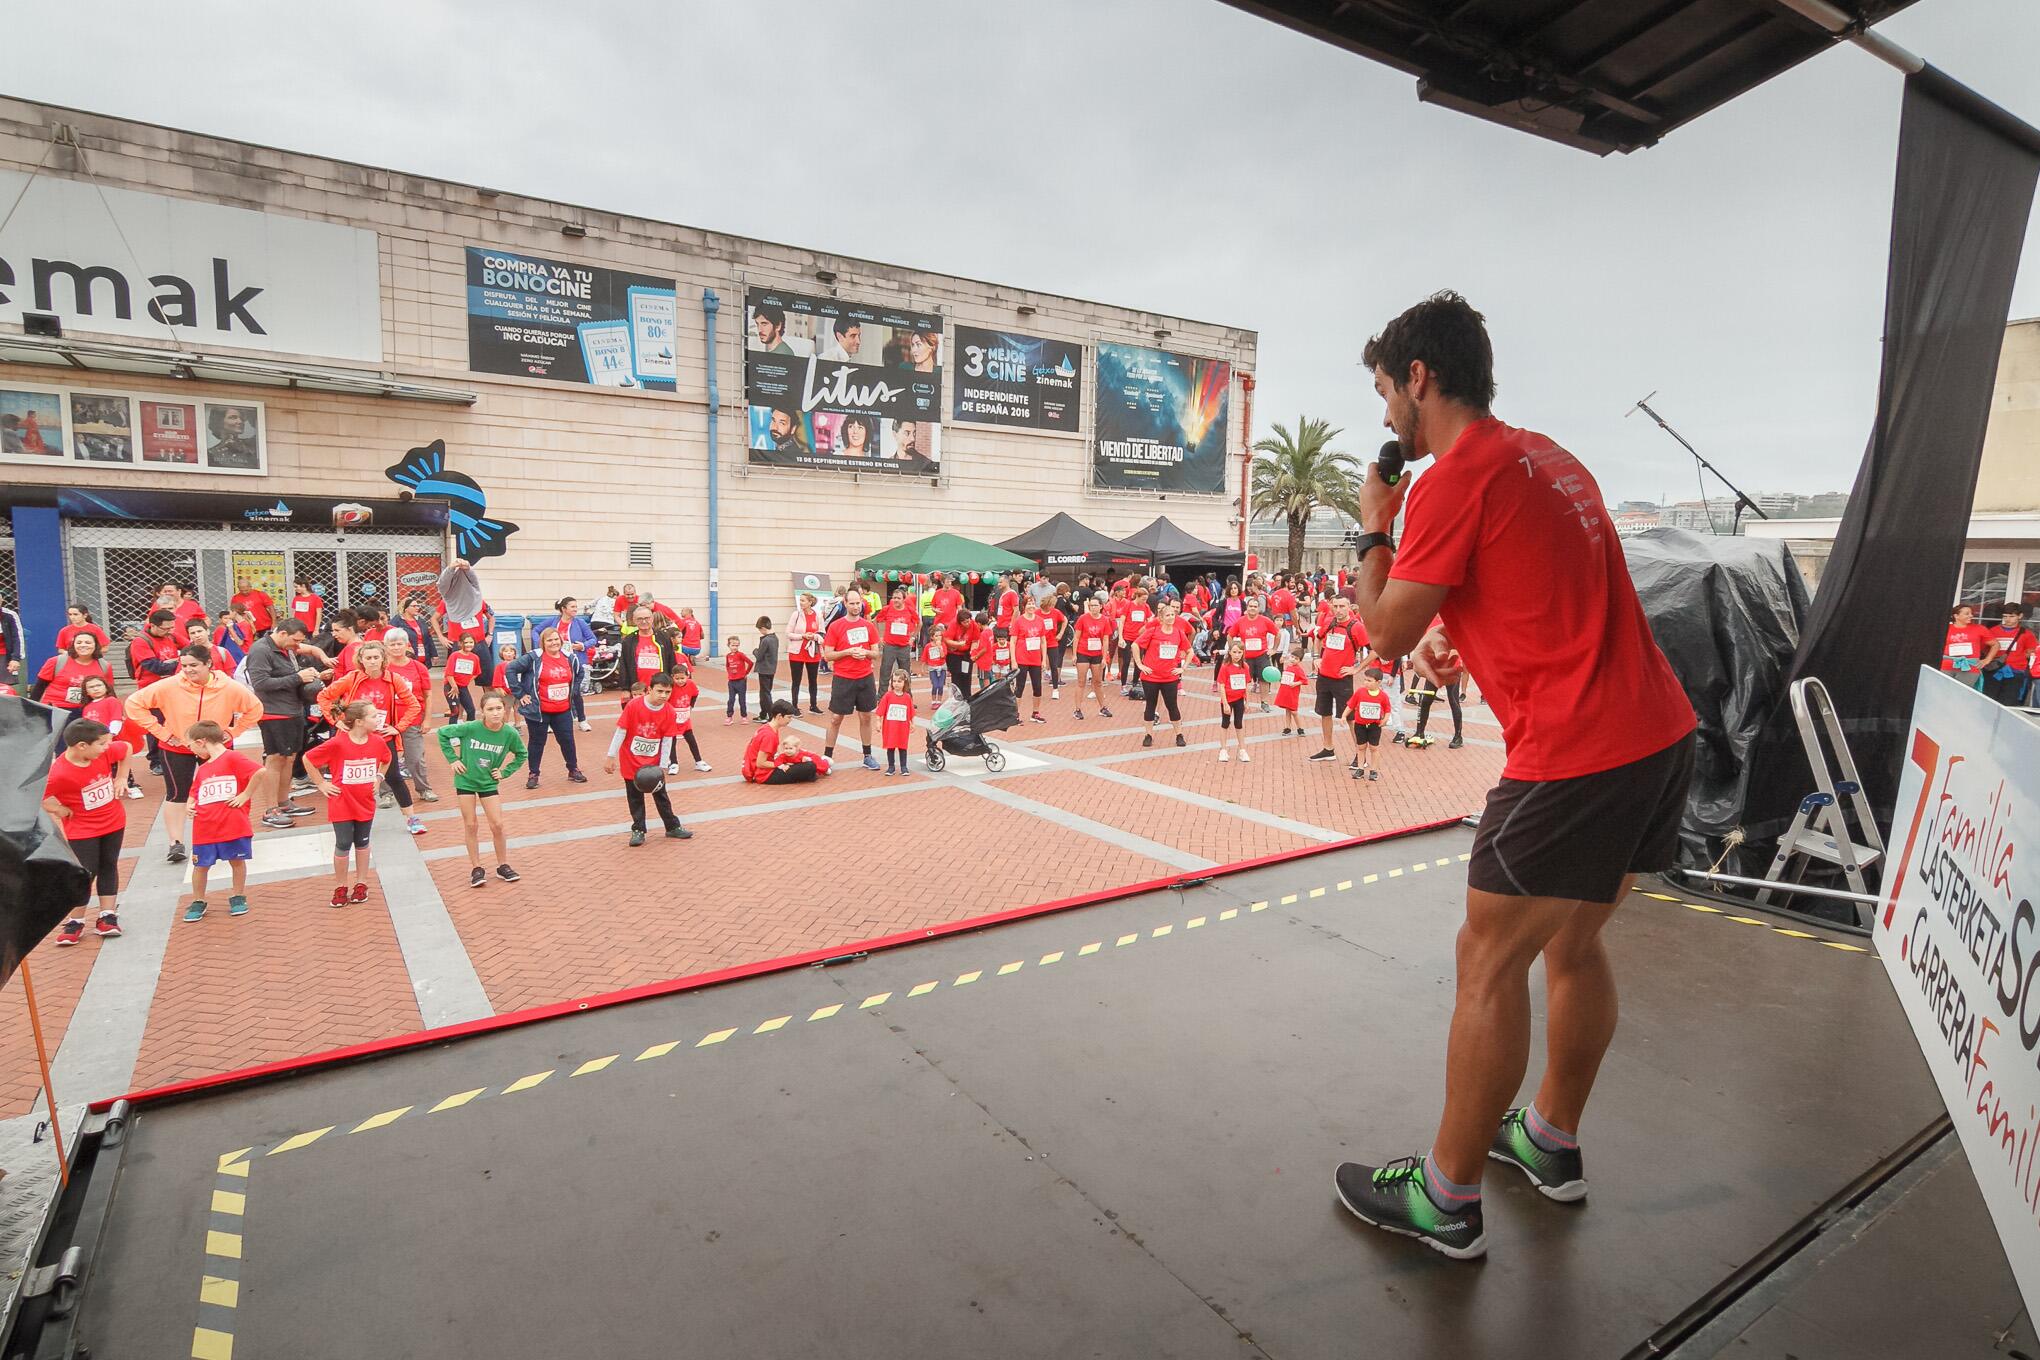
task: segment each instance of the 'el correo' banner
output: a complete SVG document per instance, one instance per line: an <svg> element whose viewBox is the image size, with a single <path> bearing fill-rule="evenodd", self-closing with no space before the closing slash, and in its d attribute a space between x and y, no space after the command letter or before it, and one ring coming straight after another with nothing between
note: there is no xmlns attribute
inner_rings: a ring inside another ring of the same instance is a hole
<svg viewBox="0 0 2040 1360"><path fill-rule="evenodd" d="M116 188L104 189L45 172L31 183L23 174L0 170L0 203L21 202L0 234L0 321L19 323L25 311L55 313L67 334L169 339L203 349L247 350L378 363L382 360L379 260L375 233L323 222Z"/></svg>
<svg viewBox="0 0 2040 1360"><path fill-rule="evenodd" d="M1231 370L1229 362L1137 346L1101 343L1097 347L1097 388L1092 467L1093 484L1100 487L1163 492L1222 492L1225 488Z"/></svg>
<svg viewBox="0 0 2040 1360"><path fill-rule="evenodd" d="M749 289L745 317L746 396L749 408L748 455L750 463L860 472L929 475L940 470L942 317L881 305L810 296L773 289Z"/></svg>

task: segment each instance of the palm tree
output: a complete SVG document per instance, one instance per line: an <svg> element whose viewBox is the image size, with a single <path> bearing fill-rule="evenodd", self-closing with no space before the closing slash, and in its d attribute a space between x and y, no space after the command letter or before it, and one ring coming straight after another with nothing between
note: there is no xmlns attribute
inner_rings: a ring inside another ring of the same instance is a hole
<svg viewBox="0 0 2040 1360"><path fill-rule="evenodd" d="M1285 519L1288 531L1288 571L1301 571L1306 527L1314 511L1324 506L1358 518L1358 491L1364 472L1351 456L1328 447L1343 432L1321 419L1298 417L1295 436L1280 421L1273 424L1274 436L1257 442L1251 472L1251 510L1256 514Z"/></svg>

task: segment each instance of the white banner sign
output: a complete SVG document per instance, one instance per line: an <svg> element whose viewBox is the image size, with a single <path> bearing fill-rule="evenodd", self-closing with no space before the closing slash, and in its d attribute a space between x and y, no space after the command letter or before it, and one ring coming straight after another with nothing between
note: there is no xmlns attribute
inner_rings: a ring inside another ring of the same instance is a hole
<svg viewBox="0 0 2040 1360"><path fill-rule="evenodd" d="M1923 668L1891 838L1892 863L1873 930L1879 952L1952 1119L2027 1306L2040 1305L2040 1067L2040 922L2033 900L2040 885L2040 866L2020 856L2020 844L2040 845L2040 726L1947 676Z"/></svg>
<svg viewBox="0 0 2040 1360"><path fill-rule="evenodd" d="M33 180L0 238L0 321L19 323L25 310L58 314L67 333L169 340L200 350L238 349L379 363L382 359L378 253L375 233L328 223L115 188L101 192L91 184L46 173ZM28 177L0 171L0 203L12 203Z"/></svg>

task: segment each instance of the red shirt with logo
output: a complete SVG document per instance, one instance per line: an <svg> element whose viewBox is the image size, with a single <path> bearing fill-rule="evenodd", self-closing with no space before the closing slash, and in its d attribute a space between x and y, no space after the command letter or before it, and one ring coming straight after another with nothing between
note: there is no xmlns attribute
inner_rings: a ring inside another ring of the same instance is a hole
<svg viewBox="0 0 2040 1360"><path fill-rule="evenodd" d="M273 627L273 602L265 592L251 589L231 596L231 604L245 606L253 616L255 626L258 631L267 632Z"/></svg>
<svg viewBox="0 0 2040 1360"><path fill-rule="evenodd" d="M1296 595L1289 589L1285 587L1269 592L1267 606L1271 614L1280 615L1289 615L1295 612L1297 605Z"/></svg>
<svg viewBox="0 0 2040 1360"><path fill-rule="evenodd" d="M974 619L960 619L945 633L945 650L954 657L971 654L983 629Z"/></svg>
<svg viewBox="0 0 2040 1360"><path fill-rule="evenodd" d="M404 681L421 706L421 721L425 696L429 693L430 677L428 669L414 656L401 663L389 662L386 667L387 672Z"/></svg>
<svg viewBox="0 0 2040 1360"><path fill-rule="evenodd" d="M1012 638L1018 665L1025 667L1039 667L1045 662L1047 630L1043 621L1038 615L1032 618L1023 615L1015 620L1011 626Z"/></svg>
<svg viewBox="0 0 2040 1360"><path fill-rule="evenodd" d="M643 696L635 696L627 703L619 716L618 727L625 737L618 754L619 771L623 779L630 781L641 767L659 765L664 741L678 735L680 731L675 705L671 702L654 709Z"/></svg>
<svg viewBox="0 0 2040 1360"><path fill-rule="evenodd" d="M918 635L920 616L916 607L903 603L888 605L878 616L877 621L884 646L912 647Z"/></svg>
<svg viewBox="0 0 2040 1360"><path fill-rule="evenodd" d="M483 658L477 653L461 651L449 653L444 669L445 683L462 689L470 685L480 676Z"/></svg>
<svg viewBox="0 0 2040 1360"><path fill-rule="evenodd" d="M261 763L245 753L230 748L196 768L191 785L192 821L192 846L217 844L253 836L249 806L233 807L230 801L240 795L262 768Z"/></svg>
<svg viewBox="0 0 2040 1360"><path fill-rule="evenodd" d="M1998 661L2018 673L2031 673L2036 651L2036 637L2034 632L2022 626L2008 629L2001 624L1991 628L1988 636L2000 646Z"/></svg>
<svg viewBox="0 0 2040 1360"><path fill-rule="evenodd" d="M973 655L973 665L978 668L1005 668L1013 665L1013 650L1010 637L1002 640L997 637L994 631L981 628Z"/></svg>
<svg viewBox="0 0 2040 1360"><path fill-rule="evenodd" d="M372 734L363 741L357 741L344 730L304 753L305 764L325 771L329 780L336 786L336 794L328 799L329 821L373 821L376 809L376 792L391 757L390 747L382 737Z"/></svg>
<svg viewBox="0 0 2040 1360"><path fill-rule="evenodd" d="M1948 629L1940 669L1945 672L1955 672L1955 661L1980 661L1988 648L1989 632L1980 625L1972 623L1968 625L1950 625Z"/></svg>
<svg viewBox="0 0 2040 1360"><path fill-rule="evenodd" d="M565 655L543 655L538 663L536 677L536 690L542 713L564 712L570 709L573 684L573 664Z"/></svg>
<svg viewBox="0 0 2040 1360"><path fill-rule="evenodd" d="M671 705L675 714L676 735L691 731L692 712L699 698L699 688L690 677L685 679L676 677Z"/></svg>
<svg viewBox="0 0 2040 1360"><path fill-rule="evenodd" d="M878 646L878 630L871 620L861 617L853 619L847 616L837 620L829 626L826 636L826 650L838 651L854 647L876 650ZM851 680L870 676L873 672L873 661L871 657L856 657L844 656L831 663L834 674Z"/></svg>
<svg viewBox="0 0 2040 1360"><path fill-rule="evenodd" d="M742 758L741 771L746 782L762 783L772 770L779 743L779 731L770 723L762 723L747 744Z"/></svg>
<svg viewBox="0 0 2040 1360"><path fill-rule="evenodd" d="M696 619L689 617L680 620L678 629L681 646L685 648L700 648L704 631L702 624Z"/></svg>
<svg viewBox="0 0 2040 1360"><path fill-rule="evenodd" d="M1139 653L1138 662L1142 680L1166 684L1178 680L1183 666L1190 655L1194 629L1190 623L1179 615L1172 628L1165 628L1158 620L1151 622L1135 636L1134 643Z"/></svg>
<svg viewBox="0 0 2040 1360"><path fill-rule="evenodd" d="M798 640L793 641L788 654L791 662L814 663L820 661L820 626L818 616L812 611L798 611L789 627L789 633L798 634Z"/></svg>
<svg viewBox="0 0 2040 1360"><path fill-rule="evenodd" d="M41 701L50 706L75 710L83 705L82 685L87 678L97 676L103 679L111 690L115 678L109 668L97 658L81 661L66 655L47 660L37 673L37 680L48 683Z"/></svg>
<svg viewBox="0 0 2040 1360"><path fill-rule="evenodd" d="M131 674L142 686L176 673L175 663L180 649L172 637L155 638L145 632L130 641L128 652L128 666ZM169 670L143 671L140 666L146 661L167 662L173 663Z"/></svg>
<svg viewBox="0 0 2040 1360"><path fill-rule="evenodd" d="M1379 726L1386 719L1392 700L1386 690L1364 683L1357 686L1347 704L1347 715L1352 723L1359 726Z"/></svg>
<svg viewBox="0 0 2040 1360"><path fill-rule="evenodd" d="M747 678L754 669L752 658L741 650L733 650L726 654L725 661L726 676L731 684L738 684Z"/></svg>
<svg viewBox="0 0 2040 1360"><path fill-rule="evenodd" d="M125 708L122 700L110 694L104 698L84 703L78 717L100 722L106 725L112 735L119 737L125 722Z"/></svg>
<svg viewBox="0 0 2040 1360"><path fill-rule="evenodd" d="M920 658L923 663L932 668L942 666L946 659L947 648L946 641L936 639L931 635L930 640L921 649Z"/></svg>
<svg viewBox="0 0 2040 1360"><path fill-rule="evenodd" d="M946 585L934 591L931 601L935 619L946 626L954 621L963 604L963 597L960 591Z"/></svg>
<svg viewBox="0 0 2040 1360"><path fill-rule="evenodd" d="M1019 613L1020 597L1018 592L1008 589L1000 594L997 600L995 622L1010 626Z"/></svg>
<svg viewBox="0 0 2040 1360"><path fill-rule="evenodd" d="M1246 657L1250 662L1271 653L1279 636L1280 626L1267 616L1248 615L1241 618L1227 631L1227 637L1237 637L1242 640Z"/></svg>
<svg viewBox="0 0 2040 1360"><path fill-rule="evenodd" d="M1119 613L1120 635L1124 641L1134 642L1154 617L1150 606L1143 602L1129 600L1124 602Z"/></svg>
<svg viewBox="0 0 2040 1360"><path fill-rule="evenodd" d="M1391 569L1391 578L1450 588L1440 611L1446 630L1505 729L1507 777L1536 781L1565 779L1611 769L1659 752L1691 734L1697 722L1690 704L1651 632L1596 482L1571 454L1544 436L1490 418L1474 422L1409 490L1402 548Z"/></svg>
<svg viewBox="0 0 2040 1360"><path fill-rule="evenodd" d="M63 821L67 840L87 840L125 828L126 818L114 780L114 772L131 749L125 742L112 741L104 753L82 766L74 764L65 753L59 753L51 762L45 783L44 797L55 797L71 814Z"/></svg>
<svg viewBox="0 0 2040 1360"><path fill-rule="evenodd" d="M1344 677L1357 666L1366 644L1364 630L1355 619L1343 624L1328 622L1324 627L1316 673L1322 678L1336 680Z"/></svg>
<svg viewBox="0 0 2040 1360"><path fill-rule="evenodd" d="M1274 706L1294 713L1299 707L1302 690L1307 678L1304 669L1295 662L1284 666L1283 676L1273 699Z"/></svg>
<svg viewBox="0 0 2040 1360"><path fill-rule="evenodd" d="M290 611L292 616L303 622L309 634L316 634L319 630L319 623L323 610L323 599L314 593L304 593L291 596Z"/></svg>
<svg viewBox="0 0 2040 1360"><path fill-rule="evenodd" d="M1222 701L1228 704L1245 701L1253 678L1245 665L1225 664L1219 667L1216 678L1219 695Z"/></svg>
<svg viewBox="0 0 2040 1360"><path fill-rule="evenodd" d="M916 707L913 695L889 690L880 696L877 712L880 720L881 744L885 749L902 750L909 746L913 730Z"/></svg>
<svg viewBox="0 0 2040 1360"><path fill-rule="evenodd" d="M1044 638L1049 648L1054 649L1062 635L1068 616L1058 608L1047 607L1040 610L1039 615L1044 628Z"/></svg>
<svg viewBox="0 0 2040 1360"><path fill-rule="evenodd" d="M1115 621L1103 614L1093 616L1087 612L1077 616L1073 625L1076 651L1078 657L1096 659L1105 655L1108 639L1113 635Z"/></svg>

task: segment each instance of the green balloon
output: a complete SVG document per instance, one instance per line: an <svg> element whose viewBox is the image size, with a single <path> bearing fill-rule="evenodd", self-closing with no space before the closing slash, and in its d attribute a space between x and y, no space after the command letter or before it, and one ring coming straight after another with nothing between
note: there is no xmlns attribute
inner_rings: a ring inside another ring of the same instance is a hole
<svg viewBox="0 0 2040 1360"><path fill-rule="evenodd" d="M1265 668L1261 677L1265 682L1274 683L1279 683L1281 679L1281 672L1272 665Z"/></svg>

